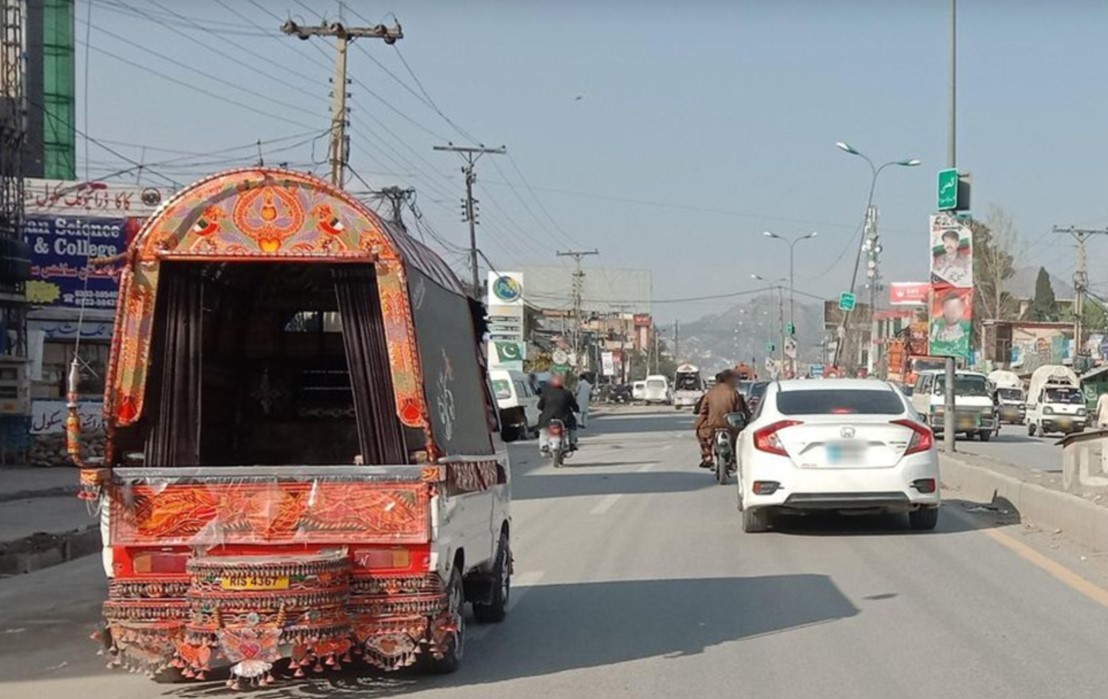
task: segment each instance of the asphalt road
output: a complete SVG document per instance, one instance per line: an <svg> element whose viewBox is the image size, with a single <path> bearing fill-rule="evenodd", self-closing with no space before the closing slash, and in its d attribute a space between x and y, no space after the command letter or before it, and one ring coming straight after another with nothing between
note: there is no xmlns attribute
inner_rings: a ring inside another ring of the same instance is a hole
<svg viewBox="0 0 1108 699"><path fill-rule="evenodd" d="M1043 438L1028 436L1025 426L1003 424L999 435L995 436L987 443L960 437L956 443L956 449L967 453L984 456L1040 471L1061 473L1063 460L1061 447L1055 444L1062 435L1053 435Z"/></svg>
<svg viewBox="0 0 1108 699"><path fill-rule="evenodd" d="M902 518L800 520L780 531L744 536L739 528L734 487L719 487L699 468L688 413L634 408L593 419L578 454L559 472L537 458L535 442L514 446L516 579L511 610L504 624L473 629L461 671L446 677L336 675L330 680L281 685L251 692L254 697L549 697L925 697L929 698L1103 697L1108 683L1108 592L1077 577L1051 551L1034 549L1016 519L973 514L962 502L947 502L937 532L913 533ZM103 583L95 557L0 582L0 697L80 697L84 699L217 696L226 691L218 684L155 685L142 678L105 670L87 636L97 618Z"/></svg>

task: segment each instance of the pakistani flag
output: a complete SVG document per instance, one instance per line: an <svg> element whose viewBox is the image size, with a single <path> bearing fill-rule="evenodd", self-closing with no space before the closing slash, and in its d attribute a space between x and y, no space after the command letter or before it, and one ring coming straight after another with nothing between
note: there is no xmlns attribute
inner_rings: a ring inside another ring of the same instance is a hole
<svg viewBox="0 0 1108 699"><path fill-rule="evenodd" d="M518 362L522 362L524 359L520 343L514 342L496 342L495 346L499 363Z"/></svg>

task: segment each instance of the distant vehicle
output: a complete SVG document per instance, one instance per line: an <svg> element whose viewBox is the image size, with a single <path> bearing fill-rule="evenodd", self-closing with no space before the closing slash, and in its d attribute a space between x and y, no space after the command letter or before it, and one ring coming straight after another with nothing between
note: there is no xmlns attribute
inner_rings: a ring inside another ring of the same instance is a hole
<svg viewBox="0 0 1108 699"><path fill-rule="evenodd" d="M677 368L674 379L673 402L676 409L684 407L693 407L705 390L705 386L699 368L691 364L683 364Z"/></svg>
<svg viewBox="0 0 1108 699"><path fill-rule="evenodd" d="M1065 434L1084 431L1088 419L1087 410L1076 374L1070 368L1059 365L1048 365L1040 367L1032 374L1026 399L1026 420L1029 435L1043 436L1049 432L1059 432Z"/></svg>
<svg viewBox="0 0 1108 699"><path fill-rule="evenodd" d="M740 363L734 367L733 371L741 381L754 381L757 377L756 370L751 366L744 363Z"/></svg>
<svg viewBox="0 0 1108 699"><path fill-rule="evenodd" d="M955 432L963 433L971 440L975 435L982 441L989 441L996 429L996 419L993 402L989 392L987 377L982 373L967 371L957 371L955 377ZM945 370L928 370L919 374L912 392L911 403L937 434L942 433L945 427Z"/></svg>
<svg viewBox="0 0 1108 699"><path fill-rule="evenodd" d="M632 383L632 399L635 401L645 401L646 381L636 381Z"/></svg>
<svg viewBox="0 0 1108 699"><path fill-rule="evenodd" d="M988 381L995 396L998 409L999 421L1011 424L1024 424L1026 408L1021 379L1012 371L996 370L988 374Z"/></svg>
<svg viewBox="0 0 1108 699"><path fill-rule="evenodd" d="M651 375L646 378L643 394L643 400L649 404L671 404L673 401L673 395L667 377L660 375Z"/></svg>
<svg viewBox="0 0 1108 699"><path fill-rule="evenodd" d="M870 512L907 513L912 529L929 530L937 525L940 503L938 462L933 431L921 423L905 397L888 383L872 380L844 379L832 382L790 380L768 384L759 415L740 433L738 444L738 490L744 532L765 531L776 513L805 513L827 511L856 514Z"/></svg>
<svg viewBox="0 0 1108 699"><path fill-rule="evenodd" d="M758 407L765 394L766 389L770 382L761 381L752 383L744 397L746 401L748 409L751 415L755 414Z"/></svg>
<svg viewBox="0 0 1108 699"><path fill-rule="evenodd" d="M507 442L530 438L537 433L540 412L538 408L539 396L532 388L527 376L520 371L492 369L489 373L500 415L502 439Z"/></svg>
<svg viewBox="0 0 1108 699"><path fill-rule="evenodd" d="M608 397L609 402L626 404L633 402L632 387L630 384L618 384L611 388Z"/></svg>

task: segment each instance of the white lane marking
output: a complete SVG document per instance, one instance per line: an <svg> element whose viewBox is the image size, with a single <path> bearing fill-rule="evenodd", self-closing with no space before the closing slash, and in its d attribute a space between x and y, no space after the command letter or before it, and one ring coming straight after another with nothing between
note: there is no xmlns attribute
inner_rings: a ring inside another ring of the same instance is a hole
<svg viewBox="0 0 1108 699"><path fill-rule="evenodd" d="M622 496L622 494L609 494L602 499L591 511L591 515L604 515L609 511Z"/></svg>
<svg viewBox="0 0 1108 699"><path fill-rule="evenodd" d="M531 571L522 573L513 576L511 582L510 600L507 608L509 612L517 606L525 595L542 580L545 575L544 571ZM467 641L474 641L482 639L496 628L497 624L488 624L480 626L470 625L467 629Z"/></svg>

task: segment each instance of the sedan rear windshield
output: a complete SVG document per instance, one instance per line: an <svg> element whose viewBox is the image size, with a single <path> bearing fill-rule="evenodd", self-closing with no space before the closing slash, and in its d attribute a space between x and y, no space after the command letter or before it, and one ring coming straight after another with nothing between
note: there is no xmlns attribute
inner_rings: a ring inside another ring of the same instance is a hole
<svg viewBox="0 0 1108 699"><path fill-rule="evenodd" d="M843 414L883 415L901 415L905 410L902 400L891 390L864 389L860 390L834 389L826 390L804 390L779 392L776 397L777 410L784 415L820 415Z"/></svg>

